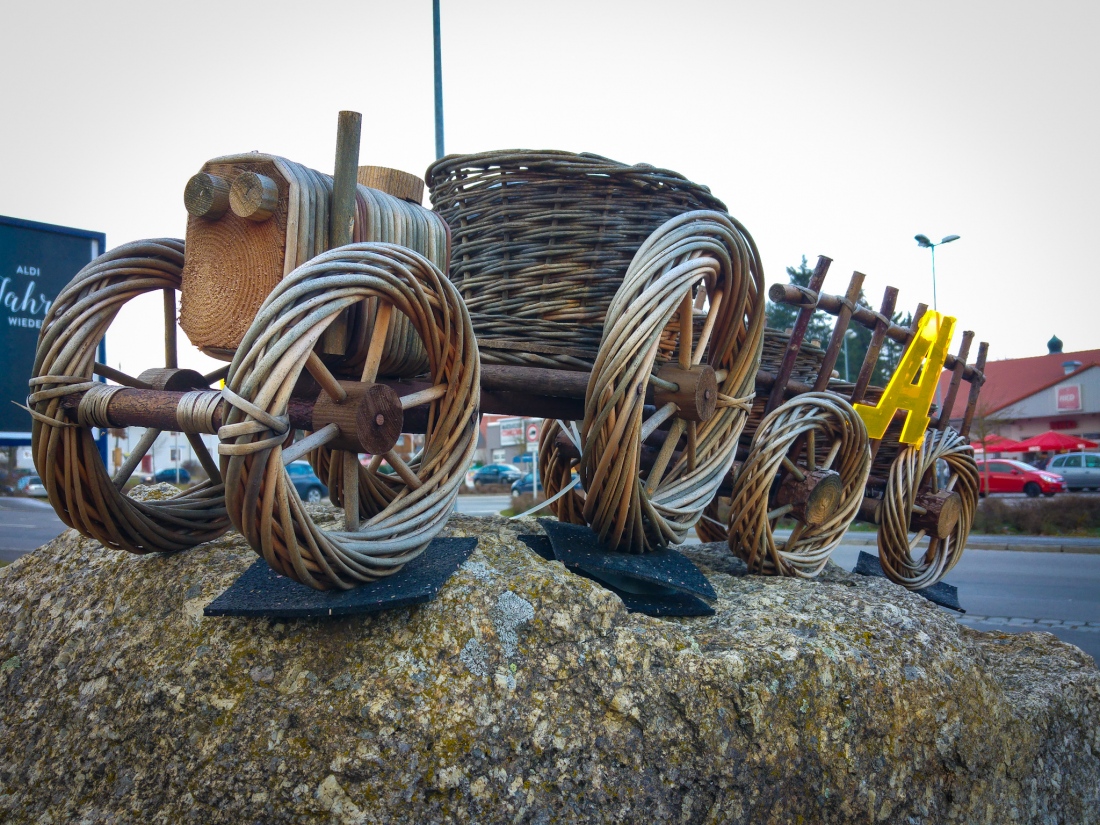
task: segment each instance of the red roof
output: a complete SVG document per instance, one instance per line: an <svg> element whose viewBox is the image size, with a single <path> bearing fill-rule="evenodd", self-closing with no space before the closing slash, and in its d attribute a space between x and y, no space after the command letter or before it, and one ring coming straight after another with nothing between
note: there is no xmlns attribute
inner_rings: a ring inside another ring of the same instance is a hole
<svg viewBox="0 0 1100 825"><path fill-rule="evenodd" d="M1056 353L1027 358L999 360L987 362L985 369L986 380L981 391L979 406L983 414L987 415L1024 399L1069 377L1061 366L1068 361L1079 361L1082 366L1069 375L1100 365L1100 349L1083 351ZM968 388L964 381L955 403L953 417L961 416L965 407ZM945 396L952 374L945 372L940 379L941 398Z"/></svg>

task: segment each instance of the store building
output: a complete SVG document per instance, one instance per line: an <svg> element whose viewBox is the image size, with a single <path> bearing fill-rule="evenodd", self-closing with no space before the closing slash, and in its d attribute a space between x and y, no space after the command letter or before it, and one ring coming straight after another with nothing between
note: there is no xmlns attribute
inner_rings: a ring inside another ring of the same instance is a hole
<svg viewBox="0 0 1100 825"><path fill-rule="evenodd" d="M980 428L1017 441L1052 430L1100 441L1100 349L1065 353L1061 342L1055 335L1048 343L1048 353L1040 356L987 362L985 370L986 380L982 389L971 434L976 437ZM958 427L965 408L965 387L954 407L952 422ZM941 378L941 398L945 395L951 374L945 373Z"/></svg>

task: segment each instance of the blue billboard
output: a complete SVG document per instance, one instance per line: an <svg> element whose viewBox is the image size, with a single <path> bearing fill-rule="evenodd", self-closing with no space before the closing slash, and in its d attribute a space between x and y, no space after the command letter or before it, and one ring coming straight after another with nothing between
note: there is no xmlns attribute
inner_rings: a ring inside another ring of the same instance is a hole
<svg viewBox="0 0 1100 825"><path fill-rule="evenodd" d="M28 382L33 366L38 336L43 320L58 293L81 269L105 250L105 234L0 216L0 350L5 364L0 372L0 445L30 444L31 417L14 403L24 404L28 393ZM104 360L102 344L99 361Z"/></svg>

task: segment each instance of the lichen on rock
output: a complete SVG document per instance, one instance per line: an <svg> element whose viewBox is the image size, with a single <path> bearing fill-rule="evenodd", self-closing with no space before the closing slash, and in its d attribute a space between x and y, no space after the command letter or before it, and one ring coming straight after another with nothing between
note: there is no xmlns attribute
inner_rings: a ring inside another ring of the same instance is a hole
<svg viewBox="0 0 1100 825"><path fill-rule="evenodd" d="M447 532L479 537L479 547L430 604L376 615L330 620L205 618L201 610L257 558L236 533L181 554L134 557L69 533L0 571L0 822L31 823L699 822L996 822L1097 822L1100 809L1100 675L1090 658L1046 634L982 634L960 626L945 612L883 579L862 579L832 567L812 582L751 576L719 545L685 550L710 576L719 596L714 617L659 619L628 613L615 595L531 553L516 536L540 530L536 523L454 516Z"/></svg>

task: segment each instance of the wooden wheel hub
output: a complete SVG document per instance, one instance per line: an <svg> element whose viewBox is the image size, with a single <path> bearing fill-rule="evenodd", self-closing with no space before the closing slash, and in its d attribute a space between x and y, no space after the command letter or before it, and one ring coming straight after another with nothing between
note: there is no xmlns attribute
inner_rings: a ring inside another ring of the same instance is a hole
<svg viewBox="0 0 1100 825"><path fill-rule="evenodd" d="M947 538L953 533L962 513L962 500L960 495L955 491L918 492L910 524L913 531L925 530L931 535L941 539Z"/></svg>
<svg viewBox="0 0 1100 825"><path fill-rule="evenodd" d="M654 392L655 404L660 407L672 401L679 407L678 417L688 421L706 422L715 414L718 397L718 387L714 369L709 365L701 364L685 369L674 363L668 363L658 370L658 378L678 385L678 390L674 392L658 388Z"/></svg>
<svg viewBox="0 0 1100 825"><path fill-rule="evenodd" d="M208 390L208 383L201 374L194 370L173 368L153 368L144 371L138 376L138 380L146 383L156 390L171 391Z"/></svg>
<svg viewBox="0 0 1100 825"><path fill-rule="evenodd" d="M318 430L331 423L337 424L341 431L341 436L331 442L330 446L335 449L343 449L357 452L361 449L375 455L384 454L392 449L400 439L403 427L403 411L400 397L391 387L377 383L366 384L349 381L339 381L347 394L347 399L338 403L326 392L321 392L313 409L313 427Z"/></svg>
<svg viewBox="0 0 1100 825"><path fill-rule="evenodd" d="M785 478L776 494L776 506L791 505L790 515L810 527L823 525L836 511L841 501L843 493L843 484L839 474L832 470L819 469L806 472L801 480L791 473Z"/></svg>

